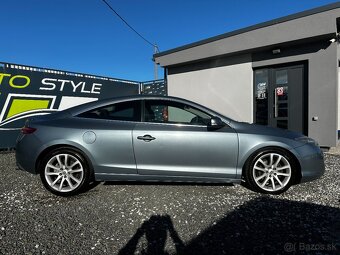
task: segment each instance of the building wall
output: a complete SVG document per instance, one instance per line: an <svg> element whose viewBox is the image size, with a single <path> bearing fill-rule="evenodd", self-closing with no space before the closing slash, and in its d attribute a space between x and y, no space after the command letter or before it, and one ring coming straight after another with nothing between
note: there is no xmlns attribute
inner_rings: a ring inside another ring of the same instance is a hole
<svg viewBox="0 0 340 255"><path fill-rule="evenodd" d="M301 62L307 63L308 101L308 135L318 141L321 146L328 147L337 145L337 132L340 122L338 122L340 109L338 102L339 92L338 88L339 84L338 79L339 74L338 61L338 47L337 43L332 43L327 40L313 42L281 48L281 54L277 55L273 55L271 50L238 56L228 57L177 67L172 67L168 68L168 95L185 98L209 107L235 120L249 122L253 122L253 68L264 67L274 65ZM312 121L315 116L319 117L317 121Z"/></svg>
<svg viewBox="0 0 340 255"><path fill-rule="evenodd" d="M253 118L253 74L251 60L251 56L248 54L243 56L232 57L196 64L184 66L177 68L169 68L167 77L168 87L168 95L180 97L193 101L208 107L233 119L240 121L252 122Z"/></svg>
<svg viewBox="0 0 340 255"><path fill-rule="evenodd" d="M329 41L339 32L339 3L335 3L320 8L289 16L225 34L171 50L155 55L155 62L168 69L168 91L170 95L187 98L210 107L236 120L253 122L253 68L298 62L307 63L308 103L308 135L318 141L321 146L329 147L337 144L337 131L340 127L340 91L339 87L340 73L339 67L340 52L338 43ZM281 53L277 55L272 55L272 50L280 47Z"/></svg>

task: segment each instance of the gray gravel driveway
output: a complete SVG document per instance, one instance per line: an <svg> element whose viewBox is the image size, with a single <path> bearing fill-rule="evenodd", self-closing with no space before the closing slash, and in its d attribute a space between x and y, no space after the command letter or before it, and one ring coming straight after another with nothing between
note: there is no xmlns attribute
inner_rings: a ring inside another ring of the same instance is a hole
<svg viewBox="0 0 340 255"><path fill-rule="evenodd" d="M321 179L313 182L295 186L283 195L273 196L256 194L239 185L210 185L102 183L95 186L86 193L70 198L63 198L52 195L43 188L38 176L16 170L14 153L0 154L0 244L0 254L187 254L340 254L340 177L340 157L326 155L326 173Z"/></svg>

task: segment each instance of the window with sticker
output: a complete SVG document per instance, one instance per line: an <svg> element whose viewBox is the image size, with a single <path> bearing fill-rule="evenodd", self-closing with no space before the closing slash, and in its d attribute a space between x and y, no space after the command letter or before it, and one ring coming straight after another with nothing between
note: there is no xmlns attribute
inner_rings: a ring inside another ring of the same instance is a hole
<svg viewBox="0 0 340 255"><path fill-rule="evenodd" d="M188 105L176 102L164 100L145 100L144 119L145 122L164 123L180 124L199 125L207 125L212 116L198 109Z"/></svg>

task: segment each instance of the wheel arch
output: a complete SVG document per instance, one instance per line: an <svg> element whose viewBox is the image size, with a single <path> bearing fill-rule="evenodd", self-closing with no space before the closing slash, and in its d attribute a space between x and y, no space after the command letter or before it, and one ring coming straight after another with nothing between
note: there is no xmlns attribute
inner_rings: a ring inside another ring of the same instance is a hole
<svg viewBox="0 0 340 255"><path fill-rule="evenodd" d="M292 184L296 184L300 183L302 176L301 169L301 165L296 155L293 153L288 149L284 147L278 146L263 146L265 147L258 148L253 151L248 155L246 157L243 161L242 168L241 176L242 178L243 179L245 171L246 171L246 166L247 166L249 161L250 161L259 153L263 151L270 150L274 150L281 151L285 153L292 159L294 166L296 169L296 173L295 182Z"/></svg>
<svg viewBox="0 0 340 255"><path fill-rule="evenodd" d="M92 162L89 156L83 151L85 150L80 149L77 147L73 145L67 144L53 144L55 145L51 145L45 148L40 152L35 164L35 169L37 174L39 174L40 170L40 167L45 155L49 153L54 150L63 148L72 150L80 154L83 156L86 162L86 163L90 170L93 176L94 172L94 170Z"/></svg>

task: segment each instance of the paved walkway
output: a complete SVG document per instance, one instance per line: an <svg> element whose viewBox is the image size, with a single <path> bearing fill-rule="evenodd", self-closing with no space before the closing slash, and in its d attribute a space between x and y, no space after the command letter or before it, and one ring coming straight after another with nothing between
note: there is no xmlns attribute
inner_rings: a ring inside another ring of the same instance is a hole
<svg viewBox="0 0 340 255"><path fill-rule="evenodd" d="M338 147L331 147L329 151L327 153L334 155L340 155L340 145L336 146Z"/></svg>

